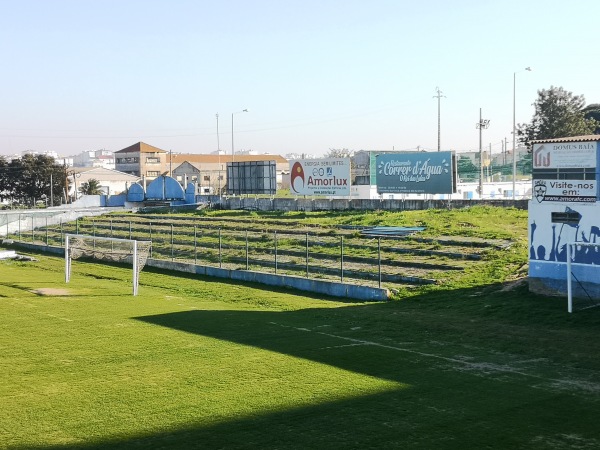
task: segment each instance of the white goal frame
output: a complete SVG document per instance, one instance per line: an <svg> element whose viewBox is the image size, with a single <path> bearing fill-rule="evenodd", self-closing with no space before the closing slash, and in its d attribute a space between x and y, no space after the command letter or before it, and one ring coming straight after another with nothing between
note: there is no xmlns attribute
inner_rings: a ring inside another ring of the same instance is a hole
<svg viewBox="0 0 600 450"><path fill-rule="evenodd" d="M65 283L69 283L71 276L72 259L76 259L80 256L73 257L73 253L75 249L82 250L81 255L101 260L114 260L132 262L133 268L133 275L132 280L134 297L138 295L139 274L143 268L147 259L151 245L151 241L142 241L127 239L75 234L65 234ZM110 242L117 245L126 243L131 246L131 251L120 249L109 251L105 249L96 248L97 241L104 244ZM87 249L87 251L80 248L73 248L71 241L83 239L92 242L92 250ZM101 257L106 255L106 259Z"/></svg>
<svg viewBox="0 0 600 450"><path fill-rule="evenodd" d="M568 312L571 313L573 312L573 307L572 272L572 263L573 249L576 247L600 247L600 243L582 242L572 242L566 244L567 274L567 290ZM595 305L591 306L588 307L597 306Z"/></svg>

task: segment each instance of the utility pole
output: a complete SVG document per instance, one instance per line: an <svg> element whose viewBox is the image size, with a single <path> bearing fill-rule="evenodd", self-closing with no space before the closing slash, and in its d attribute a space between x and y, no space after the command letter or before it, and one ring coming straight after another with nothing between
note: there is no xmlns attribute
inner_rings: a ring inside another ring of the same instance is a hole
<svg viewBox="0 0 600 450"><path fill-rule="evenodd" d="M438 99L438 139L437 150L440 151L441 147L441 129L440 125L441 121L440 108L440 99L446 96L442 95L442 91L437 86L436 89L437 95L432 97Z"/></svg>
<svg viewBox="0 0 600 450"><path fill-rule="evenodd" d="M488 128L490 120L486 120L482 119L482 111L480 107L480 116L479 121L476 125L476 128L479 129L479 151L480 167L479 188L479 192L480 198L483 198L483 172L482 137L482 130Z"/></svg>

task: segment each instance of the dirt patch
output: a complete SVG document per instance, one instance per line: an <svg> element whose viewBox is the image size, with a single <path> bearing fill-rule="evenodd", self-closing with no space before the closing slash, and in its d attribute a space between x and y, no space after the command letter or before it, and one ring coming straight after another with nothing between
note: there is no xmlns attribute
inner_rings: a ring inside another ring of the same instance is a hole
<svg viewBox="0 0 600 450"><path fill-rule="evenodd" d="M70 295L70 294L69 290L65 289L51 288L38 288L40 289L31 290L31 292L37 294L37 295L48 296L65 296Z"/></svg>
<svg viewBox="0 0 600 450"><path fill-rule="evenodd" d="M514 290L518 288L527 284L528 283L528 279L527 277L523 277L515 280L505 282L500 292L505 292Z"/></svg>

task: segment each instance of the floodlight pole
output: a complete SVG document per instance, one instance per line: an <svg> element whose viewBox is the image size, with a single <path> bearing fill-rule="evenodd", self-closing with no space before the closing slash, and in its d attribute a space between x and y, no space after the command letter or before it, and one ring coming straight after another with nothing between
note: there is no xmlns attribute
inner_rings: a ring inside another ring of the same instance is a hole
<svg viewBox="0 0 600 450"><path fill-rule="evenodd" d="M482 111L480 107L480 116L479 121L476 125L476 128L479 129L479 152L480 166L479 189L480 200L483 198L483 172L482 137L482 129L489 127L489 122L491 121L482 119Z"/></svg>

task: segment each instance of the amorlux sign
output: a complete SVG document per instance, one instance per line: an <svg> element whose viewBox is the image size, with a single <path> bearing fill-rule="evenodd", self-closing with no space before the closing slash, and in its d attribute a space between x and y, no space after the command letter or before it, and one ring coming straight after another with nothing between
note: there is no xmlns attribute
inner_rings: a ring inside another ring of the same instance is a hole
<svg viewBox="0 0 600 450"><path fill-rule="evenodd" d="M346 196L350 196L351 173L350 168L351 166L349 158L328 158L324 159L314 159L290 160L290 188L292 194L301 195L323 195Z"/></svg>
<svg viewBox="0 0 600 450"><path fill-rule="evenodd" d="M451 151L430 153L422 152L383 153L376 156L376 176L378 193L413 193L440 194L453 193L453 156Z"/></svg>

